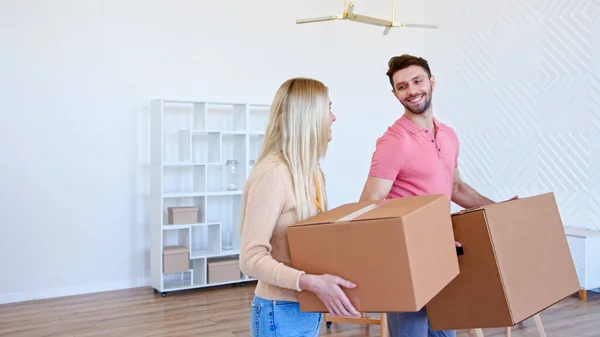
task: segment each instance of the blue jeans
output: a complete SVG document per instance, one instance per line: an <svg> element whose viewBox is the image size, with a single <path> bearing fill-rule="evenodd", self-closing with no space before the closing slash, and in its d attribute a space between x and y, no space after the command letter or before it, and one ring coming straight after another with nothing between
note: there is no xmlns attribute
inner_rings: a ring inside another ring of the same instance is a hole
<svg viewBox="0 0 600 337"><path fill-rule="evenodd" d="M418 312L395 313L387 313L388 324L390 337L455 337L457 333L453 330L431 330L425 307Z"/></svg>
<svg viewBox="0 0 600 337"><path fill-rule="evenodd" d="M251 313L250 318L251 332L251 336L256 337L318 337L320 325L322 318L322 314L318 313L301 312L298 302L282 301L274 301L268 300L255 296L251 304Z"/></svg>

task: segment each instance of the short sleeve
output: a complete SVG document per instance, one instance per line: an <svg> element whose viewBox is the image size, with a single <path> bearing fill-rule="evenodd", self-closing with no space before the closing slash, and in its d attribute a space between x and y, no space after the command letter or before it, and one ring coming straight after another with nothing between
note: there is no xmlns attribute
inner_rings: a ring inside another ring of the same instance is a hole
<svg viewBox="0 0 600 337"><path fill-rule="evenodd" d="M388 132L376 141L376 148L373 154L369 174L369 176L391 180L395 180L401 170L404 160L401 149L402 141L401 137L396 134Z"/></svg>

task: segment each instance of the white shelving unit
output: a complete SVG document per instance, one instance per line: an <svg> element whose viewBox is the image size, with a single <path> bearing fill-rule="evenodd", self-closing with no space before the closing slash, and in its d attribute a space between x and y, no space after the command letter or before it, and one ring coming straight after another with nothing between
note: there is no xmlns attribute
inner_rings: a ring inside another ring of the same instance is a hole
<svg viewBox="0 0 600 337"><path fill-rule="evenodd" d="M151 106L151 284L155 292L165 296L167 292L225 284L242 283L253 280L240 272L239 279L221 283L208 283L208 263L213 259L239 256L240 243L239 230L242 190L249 173L249 162L256 159L263 141L269 114L270 105L161 100L152 100ZM189 270L177 273L163 273L163 248L172 245L189 248ZM168 208L175 206L193 206L199 209L198 221L194 223L173 225L168 223ZM227 161L236 160L238 164L235 188L231 189ZM224 246L229 236L231 247Z"/></svg>

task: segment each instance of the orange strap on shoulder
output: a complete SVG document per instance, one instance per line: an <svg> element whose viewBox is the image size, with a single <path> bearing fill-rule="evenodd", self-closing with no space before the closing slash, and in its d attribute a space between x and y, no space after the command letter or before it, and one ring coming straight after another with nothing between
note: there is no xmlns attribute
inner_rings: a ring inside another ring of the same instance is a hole
<svg viewBox="0 0 600 337"><path fill-rule="evenodd" d="M313 199L318 212L322 212L323 210L322 200L320 192L320 186L316 173L313 175L315 183L316 189L316 199Z"/></svg>

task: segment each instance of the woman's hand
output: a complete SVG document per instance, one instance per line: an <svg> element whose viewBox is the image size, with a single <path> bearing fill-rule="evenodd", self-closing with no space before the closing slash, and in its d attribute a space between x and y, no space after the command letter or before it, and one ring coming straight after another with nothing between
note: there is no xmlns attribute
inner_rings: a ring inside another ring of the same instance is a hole
<svg viewBox="0 0 600 337"><path fill-rule="evenodd" d="M341 287L351 289L357 286L356 285L339 277L331 275L315 275L303 274L300 278L300 288L315 293L324 304L329 312L335 316L360 316L360 313L356 310L347 297Z"/></svg>

